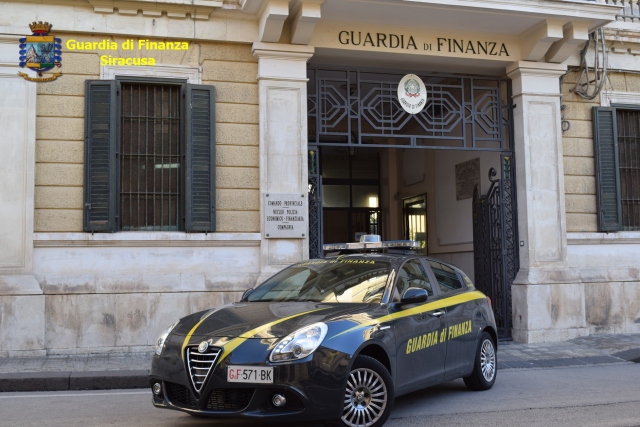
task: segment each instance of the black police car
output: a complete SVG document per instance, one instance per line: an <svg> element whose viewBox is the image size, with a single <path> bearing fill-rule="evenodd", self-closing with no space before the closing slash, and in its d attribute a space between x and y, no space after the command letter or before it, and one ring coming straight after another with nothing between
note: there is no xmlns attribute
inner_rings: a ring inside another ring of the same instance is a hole
<svg viewBox="0 0 640 427"><path fill-rule="evenodd" d="M364 239L373 243L325 245L325 249L373 249L380 252L335 255L298 263L283 270L256 288L246 292L241 301L187 316L168 328L158 339L150 377L154 406L183 411L195 416L298 421L309 420L335 420L346 426L382 426L387 419L396 396L439 383L461 377L471 390L485 390L492 387L496 378L497 333L490 300L475 288L469 278L456 267L432 258L419 256L401 246L412 246L415 242L383 242L367 235Z"/></svg>

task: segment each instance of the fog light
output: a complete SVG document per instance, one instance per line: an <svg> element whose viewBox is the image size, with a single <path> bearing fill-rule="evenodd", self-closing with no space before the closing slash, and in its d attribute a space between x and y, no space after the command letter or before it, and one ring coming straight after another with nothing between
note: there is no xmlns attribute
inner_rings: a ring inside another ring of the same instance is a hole
<svg viewBox="0 0 640 427"><path fill-rule="evenodd" d="M275 394L272 399L272 402L275 407L283 407L286 403L286 398L283 396L279 394Z"/></svg>
<svg viewBox="0 0 640 427"><path fill-rule="evenodd" d="M153 384L152 389L154 395L159 396L162 394L162 388L161 383L157 382Z"/></svg>

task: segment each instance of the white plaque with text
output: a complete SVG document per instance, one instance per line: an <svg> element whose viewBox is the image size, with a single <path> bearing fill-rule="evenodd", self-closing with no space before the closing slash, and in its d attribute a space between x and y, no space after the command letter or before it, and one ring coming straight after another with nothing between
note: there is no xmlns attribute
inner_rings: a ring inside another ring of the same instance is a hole
<svg viewBox="0 0 640 427"><path fill-rule="evenodd" d="M266 238L305 238L307 232L308 204L307 195L300 193L269 193L264 195L264 230Z"/></svg>

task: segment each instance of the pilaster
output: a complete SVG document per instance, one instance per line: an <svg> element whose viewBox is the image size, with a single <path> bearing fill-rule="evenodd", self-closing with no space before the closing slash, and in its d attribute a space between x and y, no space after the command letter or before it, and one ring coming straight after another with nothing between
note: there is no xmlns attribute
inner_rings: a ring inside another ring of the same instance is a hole
<svg viewBox="0 0 640 427"><path fill-rule="evenodd" d="M41 289L33 274L33 230L35 163L36 83L25 80L18 75L19 68L15 65L18 36L0 35L0 127L2 134L0 141L0 150L4 162L0 170L0 354L25 353L38 354L44 349L44 297Z"/></svg>
<svg viewBox="0 0 640 427"><path fill-rule="evenodd" d="M305 227L306 233L298 238L271 238L265 234L265 195L272 193L298 193L306 196L308 191L307 148L307 77L306 64L313 54L313 47L268 43L253 43L253 54L259 59L258 68L260 123L260 177L262 241L261 248L261 275L257 283L288 265L308 258L308 222ZM304 204L309 203L304 196Z"/></svg>
<svg viewBox="0 0 640 427"><path fill-rule="evenodd" d="M559 79L566 71L566 65L531 62L517 62L507 68L507 73L513 82L514 143L518 188L518 218L520 246L520 269L512 286L513 329L512 333L515 340L528 342L562 340L586 334L584 315L584 299L581 286L575 283L544 279L559 276L566 270L567 256L567 245L561 117L561 97Z"/></svg>

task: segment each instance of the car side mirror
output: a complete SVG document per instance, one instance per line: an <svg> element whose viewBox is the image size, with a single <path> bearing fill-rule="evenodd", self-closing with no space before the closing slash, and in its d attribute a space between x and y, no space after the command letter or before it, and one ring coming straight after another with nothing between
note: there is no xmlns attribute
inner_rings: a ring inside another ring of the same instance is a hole
<svg viewBox="0 0 640 427"><path fill-rule="evenodd" d="M245 299L253 290L253 288L248 288L250 289L245 290L241 298L241 300L245 300Z"/></svg>
<svg viewBox="0 0 640 427"><path fill-rule="evenodd" d="M405 304L413 304L426 302L428 298L428 294L425 289L421 288L410 287L406 290L402 296L400 303L404 305Z"/></svg>

